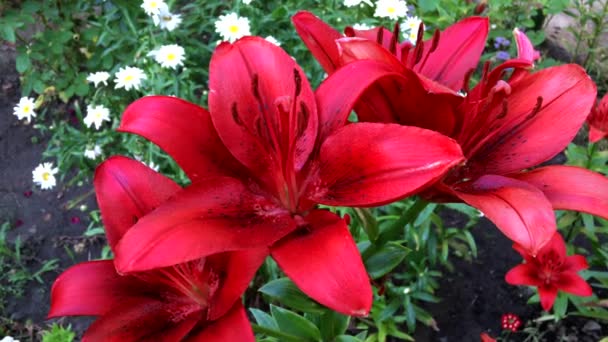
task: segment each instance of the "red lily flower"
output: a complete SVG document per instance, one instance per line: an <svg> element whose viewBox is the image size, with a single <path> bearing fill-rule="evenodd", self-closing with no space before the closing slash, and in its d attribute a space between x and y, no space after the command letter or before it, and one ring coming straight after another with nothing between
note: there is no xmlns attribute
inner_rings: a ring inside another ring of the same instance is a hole
<svg viewBox="0 0 608 342"><path fill-rule="evenodd" d="M177 98L156 96L141 99L127 107L119 130L141 135L157 144L175 158L192 180L192 184L140 220L125 235L117 247L117 267L122 273L167 266L221 252L256 247L270 247L271 255L286 274L310 297L339 312L351 315L364 315L371 309L372 291L360 255L344 220L329 211L317 209L317 204L348 206L373 206L390 202L410 194L442 176L446 170L462 160L461 150L454 141L435 132L399 125L368 123L344 125L357 97L375 80L393 73L380 63L368 61L335 73L313 92L301 69L282 49L258 37L247 37L236 42L219 44L212 58L210 68L209 111Z"/></svg>
<svg viewBox="0 0 608 342"><path fill-rule="evenodd" d="M589 129L589 142L594 143L608 136L608 94L606 94L601 100L593 109L588 119Z"/></svg>
<svg viewBox="0 0 608 342"><path fill-rule="evenodd" d="M608 181L602 176L581 168L551 166L525 173L519 172L548 160L565 148L582 125L594 101L596 88L583 69L575 65L554 67L532 74L527 71L539 56L523 32L515 30L519 58L505 62L491 71L486 63L482 79L473 90L468 90L466 80L463 85L466 95L453 102L454 95L405 67L391 51L368 39L342 38L337 40L337 59L351 67L362 60L375 60L383 63L401 76L387 77L375 86L381 87L383 96L362 97L363 114L357 109L360 121L391 122L428 128L455 138L460 144L467 159L466 163L460 164L424 195L432 201L463 201L483 212L507 236L533 254L548 241L556 230L553 209L567 209L584 211L608 218ZM297 26L323 31L317 19L308 14L303 14L295 21ZM467 52L462 58L477 63L477 55ZM508 81L502 79L507 69L513 70ZM461 31L472 25L468 22ZM302 24L302 18L306 19L307 25ZM460 61L456 56L448 59ZM591 183L582 183L582 178Z"/></svg>
<svg viewBox="0 0 608 342"><path fill-rule="evenodd" d="M292 18L297 31L302 39L325 70L330 74L340 67L357 60L372 59L390 64L393 70L403 77L379 80L362 95L355 108L360 121L387 123L391 122L431 129L448 135L453 131L456 120L453 108L463 100L459 92L467 81L471 72L477 65L484 47L489 27L488 19L480 17L467 18L449 27L442 32L436 31L432 39L422 41L423 28L419 30L418 40L414 47L409 41L398 42L398 26L393 32L381 27L368 30L355 30L349 27L345 31L346 36L352 38L345 38L337 31L309 12L301 11ZM386 102L386 98L403 100Z"/></svg>
<svg viewBox="0 0 608 342"><path fill-rule="evenodd" d="M592 296L592 289L576 272L588 268L585 257L581 255L566 256L566 246L560 234L556 232L550 241L540 250L536 256L531 255L525 250L516 244L512 247L520 253L526 262L513 268L507 273L505 278L508 283L514 285L528 285L537 287L540 296L541 304L544 310L549 311L553 304L559 290L579 296Z"/></svg>
<svg viewBox="0 0 608 342"><path fill-rule="evenodd" d="M493 338L489 335L486 333L481 333L480 336L481 342L496 342L497 340Z"/></svg>
<svg viewBox="0 0 608 342"><path fill-rule="evenodd" d="M59 276L52 287L51 306L48 318L73 315L99 316L84 334L83 341L139 341L145 339L160 341L255 341L245 310L239 299L268 253L268 249L251 249L240 251L221 253L164 268L124 275L118 274L111 259L80 263L68 269ZM179 191L180 187L171 180L140 163L123 157L112 157L97 168L95 179L96 192L110 247L115 251L116 244L134 223Z"/></svg>

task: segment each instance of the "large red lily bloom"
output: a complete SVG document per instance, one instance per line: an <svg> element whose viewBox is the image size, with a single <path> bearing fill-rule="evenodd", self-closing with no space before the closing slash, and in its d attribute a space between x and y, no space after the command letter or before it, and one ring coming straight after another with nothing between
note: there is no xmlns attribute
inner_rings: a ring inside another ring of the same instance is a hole
<svg viewBox="0 0 608 342"><path fill-rule="evenodd" d="M597 105L593 108L592 112L588 118L589 130L589 142L594 143L608 136L608 94L606 94Z"/></svg>
<svg viewBox="0 0 608 342"><path fill-rule="evenodd" d="M390 124L367 123L346 125L346 120L357 97L375 80L393 73L384 66L374 61L365 62L336 73L313 92L300 67L280 48L258 37L246 37L234 43L220 43L212 58L210 68L209 111L177 98L156 96L141 99L127 107L119 130L141 135L159 145L177 161L194 183L141 219L125 235L117 247L117 267L122 273L167 266L226 251L269 246L273 258L294 283L315 300L339 312L351 315L364 315L371 309L372 291L360 256L344 220L329 211L317 209L317 204L341 206L373 206L390 202L410 194L441 177L449 168L463 160L459 146L451 139L432 131Z"/></svg>
<svg viewBox="0 0 608 342"><path fill-rule="evenodd" d="M355 108L360 121L388 123L392 122L432 129L445 134L452 134L457 120L453 108L462 102L463 98L459 91L465 87L471 72L477 65L484 48L489 28L488 18L472 17L460 21L441 32L437 30L431 39L422 41L423 29L419 30L418 40L414 47L409 41L398 42L399 29L396 25L394 33L382 27L366 30L357 30L347 27L345 31L346 38L337 31L309 12L301 11L292 18L297 31L314 56L329 74L340 67L357 60L366 59L378 60L391 65L392 69L403 77L379 80L362 95Z"/></svg>
<svg viewBox="0 0 608 342"><path fill-rule="evenodd" d="M73 315L99 316L84 334L83 341L140 341L146 339L158 341L255 341L245 310L239 299L268 253L268 249L252 249L216 254L168 267L125 275L118 274L111 259L80 263L63 272L57 279L52 288L49 318ZM121 157L112 157L99 166L95 176L95 187L110 246L114 250L117 242L134 223L179 191L180 187L171 180L136 161Z"/></svg>
<svg viewBox="0 0 608 342"><path fill-rule="evenodd" d="M585 257L581 255L566 256L566 246L560 234L556 232L549 242L544 247L540 249L536 256L532 256L524 249L517 245L512 247L521 254L526 262L513 268L507 273L505 278L508 283L514 285L528 285L537 287L540 296L541 304L544 310L549 311L553 305L559 290L579 296L592 296L592 288L578 274L579 270L587 269L588 267Z"/></svg>
<svg viewBox="0 0 608 342"><path fill-rule="evenodd" d="M384 79L380 85L385 96L363 97L363 105L369 109L359 116L360 121L391 122L428 128L451 136L459 142L467 159L466 163L461 163L424 195L432 201L463 201L483 212L508 237L534 254L550 239L556 229L553 209L580 210L608 218L608 180L600 175L581 168L558 166L545 167L529 172L522 172L550 159L565 148L583 124L595 99L596 87L583 69L576 65L566 65L546 69L532 74L528 71L539 56L523 32L515 30L519 58L505 62L490 71L487 63L482 78L475 88L469 91L466 81L463 85L464 93L460 101L453 101L453 95L440 89L406 67L390 50L368 39L342 38L337 40L338 60L351 67L362 60L383 62L401 76ZM476 54L463 53L462 58L477 62ZM509 80L503 80L506 70L512 70ZM409 94L415 94L413 101Z"/></svg>

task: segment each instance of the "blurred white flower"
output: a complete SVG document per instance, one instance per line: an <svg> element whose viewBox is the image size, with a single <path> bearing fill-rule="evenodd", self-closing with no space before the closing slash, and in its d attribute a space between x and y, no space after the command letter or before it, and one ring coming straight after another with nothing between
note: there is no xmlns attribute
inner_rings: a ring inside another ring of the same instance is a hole
<svg viewBox="0 0 608 342"><path fill-rule="evenodd" d="M358 30L368 30L373 28L369 25L364 23L357 23L352 26L353 29Z"/></svg>
<svg viewBox="0 0 608 342"><path fill-rule="evenodd" d="M141 82L147 78L145 74L142 69L135 67L121 67L115 76L115 89L124 88L125 90L129 90L132 88L139 89Z"/></svg>
<svg viewBox="0 0 608 342"><path fill-rule="evenodd" d="M375 11L374 16L379 17L386 17L395 20L401 17L405 17L407 15L408 11L406 2L402 0L378 0L376 3L376 7Z"/></svg>
<svg viewBox="0 0 608 342"><path fill-rule="evenodd" d="M32 118L36 116L35 110L35 104L34 99L27 97L22 97L17 105L13 108L14 112L14 116L15 114L19 120L26 119L29 123Z"/></svg>
<svg viewBox="0 0 608 342"><path fill-rule="evenodd" d="M169 31L172 31L182 22L181 15L172 13L169 11L168 7L165 3L160 9L158 13L152 17L155 25L160 27L161 29L165 29Z"/></svg>
<svg viewBox="0 0 608 342"><path fill-rule="evenodd" d="M87 148L89 147L85 148L84 153L83 153L85 157L91 159L95 159L102 154L101 148L99 145L95 145L92 149Z"/></svg>
<svg viewBox="0 0 608 342"><path fill-rule="evenodd" d="M104 121L110 121L109 109L101 105L94 106L88 105L87 108L87 114L83 121L87 127L95 126L98 131Z"/></svg>
<svg viewBox="0 0 608 342"><path fill-rule="evenodd" d="M281 46L281 44L277 39L272 36L267 36L266 38L265 36L265 40L266 40L278 46Z"/></svg>
<svg viewBox="0 0 608 342"><path fill-rule="evenodd" d="M53 163L42 163L35 168L32 173L33 178L33 182L37 184L44 190L53 188L56 184L56 179L54 175L58 172L58 169L53 167Z"/></svg>
<svg viewBox="0 0 608 342"><path fill-rule="evenodd" d="M249 19L245 17L240 17L235 13L231 13L224 15L220 16L218 20L215 22L216 32L220 34L225 41L233 42L240 38L244 36L250 35L250 28Z"/></svg>
<svg viewBox="0 0 608 342"><path fill-rule="evenodd" d="M369 1L371 0L344 0L344 5L348 7L352 7L365 3L371 6L373 4Z"/></svg>
<svg viewBox="0 0 608 342"><path fill-rule="evenodd" d="M97 72L89 74L86 81L94 83L95 88L96 87L101 83L102 83L107 86L107 80L109 79L110 75L109 73L104 71L99 71L101 72Z"/></svg>
<svg viewBox="0 0 608 342"><path fill-rule="evenodd" d="M253 0L243 0L243 2L242 0L243 4L249 5L252 1Z"/></svg>
<svg viewBox="0 0 608 342"><path fill-rule="evenodd" d="M418 31L421 23L422 23L422 21L419 17L415 16L410 16L412 17L407 17L401 26L401 30L405 32L406 31L412 32L413 31L417 34Z"/></svg>
<svg viewBox="0 0 608 342"><path fill-rule="evenodd" d="M153 57L162 67L175 69L179 66L183 65L183 61L185 57L185 53L184 49L180 46L175 44L165 45L161 46L158 50L151 51L148 55Z"/></svg>
<svg viewBox="0 0 608 342"><path fill-rule="evenodd" d="M162 0L144 0L140 7L144 9L144 11L150 16L158 15L162 6L166 6L165 2Z"/></svg>
<svg viewBox="0 0 608 342"><path fill-rule="evenodd" d="M150 162L146 164L149 168L153 169L153 170L158 172L160 167L160 166L156 164L152 161L150 161Z"/></svg>

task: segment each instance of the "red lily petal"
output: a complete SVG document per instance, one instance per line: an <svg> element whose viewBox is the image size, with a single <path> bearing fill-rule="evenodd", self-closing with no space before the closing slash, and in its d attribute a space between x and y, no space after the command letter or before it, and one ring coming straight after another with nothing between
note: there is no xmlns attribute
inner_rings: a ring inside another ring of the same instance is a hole
<svg viewBox="0 0 608 342"><path fill-rule="evenodd" d="M274 259L291 280L305 293L320 303L343 314L360 316L368 314L372 303L372 291L368 276L355 243L344 220L329 211L315 210L304 218L308 225L306 231L297 231L273 246L271 252Z"/></svg>
<svg viewBox="0 0 608 342"><path fill-rule="evenodd" d="M292 22L296 29L297 33L316 59L326 72L331 74L339 65L338 59L339 55L335 40L342 37L340 33L310 12L304 11L300 11L292 17Z"/></svg>
<svg viewBox="0 0 608 342"><path fill-rule="evenodd" d="M563 261L566 259L567 247L565 242L559 232L555 232L555 233L547 243L543 247L540 251L538 257L542 259L542 255L549 255L553 256L557 255Z"/></svg>
<svg viewBox="0 0 608 342"><path fill-rule="evenodd" d="M577 296L591 296L593 293L592 289L589 285L584 279L574 272L563 272L559 274L559 278L554 285L560 290L573 294Z"/></svg>
<svg viewBox="0 0 608 342"><path fill-rule="evenodd" d="M510 239L520 245L532 255L536 255L541 248L550 240L556 231L555 217L551 205L540 190L524 182L500 176L488 175L481 177L473 183L455 191L455 195L470 205L480 210Z"/></svg>
<svg viewBox="0 0 608 342"><path fill-rule="evenodd" d="M542 281L538 277L539 270L535 267L529 263L518 265L509 270L505 276L505 280L508 284L515 285L519 285L538 286L542 285Z"/></svg>
<svg viewBox="0 0 608 342"><path fill-rule="evenodd" d="M481 342L496 342L496 339L492 338L491 336L486 333L481 333L480 336Z"/></svg>
<svg viewBox="0 0 608 342"><path fill-rule="evenodd" d="M81 341L86 342L133 342L145 340L150 340L166 342L179 341L188 334L200 318L198 317L187 317L177 321L175 316L181 313L171 312L170 304L160 301L149 299L136 302L126 302L122 305L116 307L95 321L86 332Z"/></svg>
<svg viewBox="0 0 608 342"><path fill-rule="evenodd" d="M123 115L119 131L137 134L155 143L175 159L192 181L202 178L214 176L231 176L242 172L242 167L227 150L219 138L211 121L209 113L202 107L175 97L163 96L149 96L139 99L128 106Z"/></svg>
<svg viewBox="0 0 608 342"><path fill-rule="evenodd" d="M541 190L549 200L555 209L572 210L585 212L608 219L608 178L601 174L580 167L555 165L556 166L548 166L536 169L529 172L521 173L511 176L531 184Z"/></svg>
<svg viewBox="0 0 608 342"><path fill-rule="evenodd" d="M608 136L608 132L606 132L598 128L591 124L589 126L589 140L591 143L595 143L605 137Z"/></svg>
<svg viewBox="0 0 608 342"><path fill-rule="evenodd" d="M172 200L164 203L155 210L142 218L127 232L117 245L115 264L120 272L140 271L173 265L220 252L267 247L295 229L295 224L289 213L281 207L277 206L273 200L253 193L238 180L230 178L214 178L204 182L193 184L177 194Z"/></svg>
<svg viewBox="0 0 608 342"><path fill-rule="evenodd" d="M229 341L248 342L254 342L255 338L245 310L240 302L237 302L229 312L219 319L204 327L202 331L184 340L188 342Z"/></svg>
<svg viewBox="0 0 608 342"><path fill-rule="evenodd" d="M575 272L586 269L589 267L586 259L583 255L574 255L570 256L567 256L564 263L564 268L570 271Z"/></svg>
<svg viewBox="0 0 608 342"><path fill-rule="evenodd" d="M557 296L558 290L556 287L552 286L539 286L538 289L541 305L545 311L549 311L553 305Z"/></svg>
<svg viewBox="0 0 608 342"><path fill-rule="evenodd" d="M396 53L400 55L400 44L393 42L393 32L383 27L376 27L371 29L363 30L357 30L350 27L346 27L344 31L347 37L355 37L364 39L369 41L375 44L380 48L389 52L392 44L396 44L395 49ZM378 41L379 37L382 37L382 42Z"/></svg>
<svg viewBox="0 0 608 342"><path fill-rule="evenodd" d="M112 308L128 299L135 297L142 298L141 289L141 282L131 277L123 277L117 274L112 260L101 260L85 262L75 265L66 270L55 280L51 292L51 307L47 318L76 315L91 316L97 316L102 315Z"/></svg>
<svg viewBox="0 0 608 342"><path fill-rule="evenodd" d="M336 41L340 54L341 64L347 64L357 60L361 60L370 59L380 61L389 64L396 72L403 73L406 68L396 57L395 55L374 41L363 38L356 38L341 38Z"/></svg>
<svg viewBox="0 0 608 342"><path fill-rule="evenodd" d="M376 81L389 76L391 81L401 78L401 75L393 70L388 64L370 60L347 64L324 81L318 88L315 93L316 96L319 119L323 124L319 126L319 134L318 141L322 142L335 131L344 126L351 111L354 105L359 99L360 95Z"/></svg>
<svg viewBox="0 0 608 342"><path fill-rule="evenodd" d="M97 201L100 209L108 241L113 250L118 241L134 223L138 219L144 216L181 189L177 184L170 179L156 172L140 162L122 156L115 156L108 159L97 167L94 179Z"/></svg>
<svg viewBox="0 0 608 342"><path fill-rule="evenodd" d="M258 177L269 184L277 185L277 179L282 179L281 167L300 169L305 163L314 147L317 133L318 118L314 94L303 71L289 55L280 48L260 37L246 37L232 44L224 43L217 47L210 62L209 101L211 117L221 139L232 154ZM284 191L280 186L274 191Z"/></svg>
<svg viewBox="0 0 608 342"><path fill-rule="evenodd" d="M221 286L212 297L209 307L208 320L214 320L225 314L243 294L253 279L259 267L261 266L269 252L268 248L258 248L212 255L208 260L211 264L213 269L222 269L225 273L222 279Z"/></svg>
<svg viewBox="0 0 608 342"><path fill-rule="evenodd" d="M457 91L462 89L465 76L471 69L475 69L483 51L489 30L489 22L487 17L469 17L458 22L450 26L441 33L439 43L434 52L430 53L426 62L415 66L414 70L435 81ZM424 41L425 55L431 47L431 41Z"/></svg>
<svg viewBox="0 0 608 342"><path fill-rule="evenodd" d="M534 166L551 158L564 149L582 126L594 103L596 94L596 86L580 66L571 64L549 68L526 76L510 85L511 93L507 98L507 116L497 123L502 123L493 141L486 144L483 153L477 153L469 159L470 168L477 170L481 174L506 174ZM542 97L542 105L536 111L538 97ZM496 108L498 114L501 108Z"/></svg>
<svg viewBox="0 0 608 342"><path fill-rule="evenodd" d="M402 126L394 124L358 123L344 127L328 138L321 147L319 181L311 185L308 197L318 203L341 206L372 206L388 203L411 194L444 175L450 168L463 160L462 153L458 144L450 138L435 132L414 127Z"/></svg>

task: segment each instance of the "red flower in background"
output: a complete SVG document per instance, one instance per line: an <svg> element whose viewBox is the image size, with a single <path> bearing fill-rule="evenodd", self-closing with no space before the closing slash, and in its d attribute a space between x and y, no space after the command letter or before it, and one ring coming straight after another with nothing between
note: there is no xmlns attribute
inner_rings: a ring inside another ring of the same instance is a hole
<svg viewBox="0 0 608 342"><path fill-rule="evenodd" d="M503 314L501 318L501 325L502 329L507 330L509 330L513 332L517 331L521 325L521 321L519 317L517 315L510 313L506 313L508 314Z"/></svg>
<svg viewBox="0 0 608 342"><path fill-rule="evenodd" d="M462 160L461 150L454 141L438 133L418 128L387 124L367 123L346 125L346 120L357 98L373 81L393 73L382 64L370 61L347 67L331 76L314 93L300 68L287 53L260 37L246 37L232 44L220 44L213 55L210 66L209 112L191 103L172 97L145 97L130 105L123 115L120 130L138 134L156 143L173 157L191 179L193 183L137 222L117 245L116 264L122 273L168 266L220 252L270 246L271 255L285 273L310 297L339 312L351 315L366 315L371 307L372 293L367 274L355 243L344 220L329 211L317 209L317 204L340 206L373 206L390 202L410 194L442 176L448 169Z"/></svg>
<svg viewBox="0 0 608 342"><path fill-rule="evenodd" d="M525 250L516 244L512 247L523 256L525 263L515 267L508 272L505 277L507 283L514 285L526 285L538 287L542 308L547 311L551 309L559 290L579 296L592 296L592 288L578 275L578 271L589 268L588 267L585 257L581 255L566 256L566 246L560 234L556 232L550 241L540 250L536 256L531 255Z"/></svg>
<svg viewBox="0 0 608 342"><path fill-rule="evenodd" d="M80 263L63 272L54 283L51 294L51 308L47 318L76 315L99 316L84 334L83 341L139 341L146 339L161 341L255 341L254 336L240 298L268 253L267 249L253 249L240 251L221 253L164 268L124 275L117 274L112 259ZM179 191L180 187L169 179L136 161L121 157L113 157L99 166L95 176L95 188L110 247L114 250L117 242L134 223Z"/></svg>
<svg viewBox="0 0 608 342"><path fill-rule="evenodd" d="M394 34L375 28L378 39L345 38L310 13L301 12L292 19L300 35L327 71L331 66L344 65L352 67L363 60L373 60L383 63L397 74L380 80L362 96L356 107L359 121L390 122L430 129L446 134L459 142L467 160L455 167L429 191L423 195L433 201L462 201L482 211L509 238L534 254L550 239L556 229L553 209L579 210L608 218L608 180L601 175L582 168L563 166L548 166L528 172L522 172L550 159L565 148L583 124L595 99L596 87L584 70L575 64L550 68L531 74L527 71L539 57L528 38L518 30L514 31L518 49L518 58L510 60L491 70L487 62L480 82L472 89L468 89L469 72L477 65L487 34L487 18L468 18L452 26L429 41L419 41L413 51L407 44L396 49ZM511 76L505 81L504 77L509 71ZM463 88L462 96L455 91Z"/></svg>
<svg viewBox="0 0 608 342"><path fill-rule="evenodd" d="M590 115L587 120L589 125L589 141L594 143L608 136L608 94L606 94L601 100L593 109Z"/></svg>
<svg viewBox="0 0 608 342"><path fill-rule="evenodd" d="M496 342L496 339L492 338L491 336L486 333L481 333L480 336L481 342Z"/></svg>

